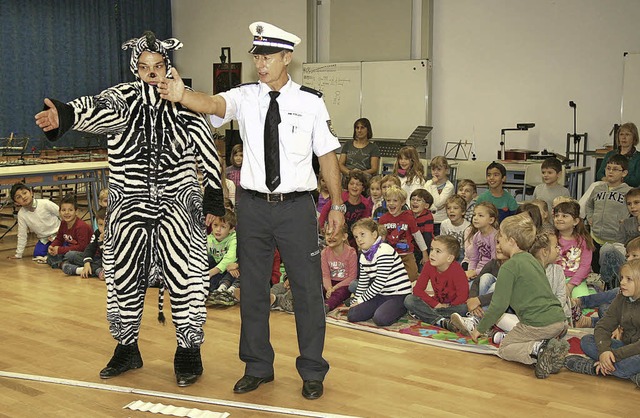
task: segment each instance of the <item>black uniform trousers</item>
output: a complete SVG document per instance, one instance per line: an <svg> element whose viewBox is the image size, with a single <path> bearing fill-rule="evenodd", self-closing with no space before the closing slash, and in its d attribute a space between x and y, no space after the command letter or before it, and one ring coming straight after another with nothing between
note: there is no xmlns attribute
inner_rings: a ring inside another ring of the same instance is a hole
<svg viewBox="0 0 640 418"><path fill-rule="evenodd" d="M237 239L241 273L241 314L240 359L246 363L245 374L258 377L267 377L274 373L274 351L270 341L269 321L270 309L270 281L275 249L278 248L288 276L292 292L299 350L300 354L296 361L297 370L303 380L323 380L330 366L322 356L326 328L322 284L321 259L319 248L315 205L311 194L276 203L268 202L260 197L245 193L238 209Z"/></svg>

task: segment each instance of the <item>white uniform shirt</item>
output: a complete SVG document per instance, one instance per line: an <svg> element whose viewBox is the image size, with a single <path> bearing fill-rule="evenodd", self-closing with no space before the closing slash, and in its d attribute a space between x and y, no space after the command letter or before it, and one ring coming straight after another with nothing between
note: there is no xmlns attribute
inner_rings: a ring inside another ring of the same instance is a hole
<svg viewBox="0 0 640 418"><path fill-rule="evenodd" d="M279 142L281 183L272 193L288 193L298 191L309 191L317 188L317 181L312 165L312 152L319 156L340 148L339 141L332 133L329 127L330 118L323 99L317 95L300 89L300 85L290 79L281 89L277 100L279 107L281 119L279 126ZM214 127L219 127L232 120L237 120L243 144L243 162L241 170L241 186L245 189L266 193L270 193L265 183L264 142L264 126L270 100L268 85L258 82L237 87L220 94L226 100L226 112L223 119L213 115L211 121Z"/></svg>

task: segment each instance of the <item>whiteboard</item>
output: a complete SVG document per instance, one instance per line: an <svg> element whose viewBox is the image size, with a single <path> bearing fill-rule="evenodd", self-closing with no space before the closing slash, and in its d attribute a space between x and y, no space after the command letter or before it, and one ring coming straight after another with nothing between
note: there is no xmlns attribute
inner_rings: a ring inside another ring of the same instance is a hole
<svg viewBox="0 0 640 418"><path fill-rule="evenodd" d="M621 109L621 123L632 122L636 124L640 124L640 53L626 53L624 57L623 66L623 85Z"/></svg>
<svg viewBox="0 0 640 418"><path fill-rule="evenodd" d="M353 134L353 123L360 117L368 118L372 123L373 139L396 140L404 142L418 126L430 125L429 114L429 60L328 63L303 63L303 84L323 92L325 102L329 111L335 131L340 138L351 138Z"/></svg>
<svg viewBox="0 0 640 418"><path fill-rule="evenodd" d="M346 62L344 63L315 63L303 64L303 85L322 91L324 100L330 115L335 133L341 138L353 138L353 123L360 118L361 62Z"/></svg>
<svg viewBox="0 0 640 418"><path fill-rule="evenodd" d="M427 118L428 114L428 60L408 60L406 61L362 62L362 98L361 115L370 119L375 138L406 140L418 125L429 125Z"/></svg>

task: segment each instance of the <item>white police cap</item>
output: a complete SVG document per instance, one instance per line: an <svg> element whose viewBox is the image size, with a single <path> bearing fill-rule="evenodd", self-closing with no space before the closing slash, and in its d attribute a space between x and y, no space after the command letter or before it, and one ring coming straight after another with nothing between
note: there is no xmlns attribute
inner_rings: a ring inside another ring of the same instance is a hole
<svg viewBox="0 0 640 418"><path fill-rule="evenodd" d="M254 22L249 27L250 30L254 37L252 48L248 52L254 54L267 55L279 52L283 50L294 51L294 46L300 43L301 39L295 35L285 31L271 24L263 22Z"/></svg>

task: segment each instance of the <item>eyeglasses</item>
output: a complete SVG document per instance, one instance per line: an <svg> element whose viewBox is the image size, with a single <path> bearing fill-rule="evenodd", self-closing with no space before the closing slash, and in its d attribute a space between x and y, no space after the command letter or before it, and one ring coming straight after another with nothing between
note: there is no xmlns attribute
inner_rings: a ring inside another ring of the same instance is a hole
<svg viewBox="0 0 640 418"><path fill-rule="evenodd" d="M412 202L424 202L424 199L417 197L413 197L409 200Z"/></svg>
<svg viewBox="0 0 640 418"><path fill-rule="evenodd" d="M614 172L621 172L626 170L618 168L608 166L604 169L607 171Z"/></svg>

